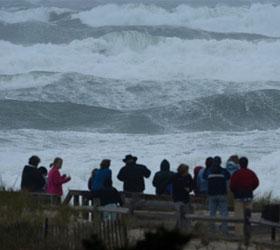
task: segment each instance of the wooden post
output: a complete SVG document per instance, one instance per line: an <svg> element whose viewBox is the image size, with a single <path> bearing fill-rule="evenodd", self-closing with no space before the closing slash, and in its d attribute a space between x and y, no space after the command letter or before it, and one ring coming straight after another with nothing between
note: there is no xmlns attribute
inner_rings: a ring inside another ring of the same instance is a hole
<svg viewBox="0 0 280 250"><path fill-rule="evenodd" d="M247 247L249 245L251 236L251 224L250 220L251 216L251 209L246 208L245 210L244 208L244 225L243 229L244 233L244 243Z"/></svg>
<svg viewBox="0 0 280 250"><path fill-rule="evenodd" d="M49 229L49 222L48 218L45 218L44 227L44 238L47 238Z"/></svg>
<svg viewBox="0 0 280 250"><path fill-rule="evenodd" d="M82 206L88 206L89 205L89 201L86 197L82 196ZM85 220L89 220L89 212L87 211L86 210L83 214L83 219Z"/></svg>
<svg viewBox="0 0 280 250"><path fill-rule="evenodd" d="M276 229L277 228L273 227L271 229L271 240L274 241L276 240Z"/></svg>

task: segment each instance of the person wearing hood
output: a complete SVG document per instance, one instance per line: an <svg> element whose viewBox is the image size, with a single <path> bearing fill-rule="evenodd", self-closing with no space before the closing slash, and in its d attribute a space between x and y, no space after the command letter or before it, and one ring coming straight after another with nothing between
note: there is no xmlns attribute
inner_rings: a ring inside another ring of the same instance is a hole
<svg viewBox="0 0 280 250"><path fill-rule="evenodd" d="M25 166L22 173L21 188L22 191L33 192L42 192L43 189L46 183L43 177L38 169L38 166L40 162L41 161L39 157L34 155L34 156L31 157L30 156L28 165Z"/></svg>
<svg viewBox="0 0 280 250"><path fill-rule="evenodd" d="M248 159L245 157L241 157L239 160L240 170L236 171L231 178L230 183L230 188L234 195L234 204L235 216L238 218L244 218L244 213L245 209L251 210L252 208L253 192L259 185L259 180L255 172L248 168ZM238 235L241 235L243 231L242 225L236 225L235 230Z"/></svg>
<svg viewBox="0 0 280 250"><path fill-rule="evenodd" d="M156 193L157 195L161 195L165 194L167 195L171 195L172 191L171 184L171 180L175 173L171 171L170 170L170 164L165 158L161 163L160 167L160 171L156 172L156 173L154 176L152 184L156 189Z"/></svg>
<svg viewBox="0 0 280 250"><path fill-rule="evenodd" d="M123 190L126 192L135 192L142 193L145 189L145 185L144 178L149 178L151 174L151 171L144 165L136 164L138 158L131 155L126 155L126 157L122 160L125 164L125 166L121 168L117 176L118 180L119 180L124 183L123 184Z"/></svg>
<svg viewBox="0 0 280 250"><path fill-rule="evenodd" d="M240 169L239 162L239 160L238 155L234 155L230 156L226 163L226 168L228 172L229 172L231 176L238 170Z"/></svg>

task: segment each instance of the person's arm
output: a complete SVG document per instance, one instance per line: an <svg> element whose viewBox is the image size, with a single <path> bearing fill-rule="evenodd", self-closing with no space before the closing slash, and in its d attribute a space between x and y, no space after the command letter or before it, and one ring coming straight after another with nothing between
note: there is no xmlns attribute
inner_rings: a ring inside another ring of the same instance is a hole
<svg viewBox="0 0 280 250"><path fill-rule="evenodd" d="M71 179L71 177L68 177L64 175L62 177L59 172L60 171L55 171L53 175L53 182L56 184L63 184L69 182Z"/></svg>
<svg viewBox="0 0 280 250"><path fill-rule="evenodd" d="M191 175L189 173L189 192L193 191L194 187L194 181Z"/></svg>
<svg viewBox="0 0 280 250"><path fill-rule="evenodd" d="M143 165L143 174L145 178L149 178L151 174L151 172L147 167Z"/></svg>
<svg viewBox="0 0 280 250"><path fill-rule="evenodd" d="M91 192L92 186L92 178L91 176L88 180L88 190L90 190Z"/></svg>
<svg viewBox="0 0 280 250"><path fill-rule="evenodd" d="M253 180L252 187L254 191L259 185L259 180L256 174L253 172Z"/></svg>
<svg viewBox="0 0 280 250"><path fill-rule="evenodd" d="M123 182L126 178L125 170L123 167L119 172L117 176L117 179Z"/></svg>
<svg viewBox="0 0 280 250"><path fill-rule="evenodd" d="M154 176L152 183L154 187L157 187L158 185L158 175L157 172Z"/></svg>

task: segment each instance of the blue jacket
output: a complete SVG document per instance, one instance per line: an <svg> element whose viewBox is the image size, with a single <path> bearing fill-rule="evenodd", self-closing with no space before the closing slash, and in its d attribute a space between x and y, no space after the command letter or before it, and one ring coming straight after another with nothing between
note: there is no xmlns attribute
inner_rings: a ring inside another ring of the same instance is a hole
<svg viewBox="0 0 280 250"><path fill-rule="evenodd" d="M112 171L110 169L106 168L102 169L98 169L94 178L92 178L92 191L95 192L99 191L104 188L104 182L108 179L112 180Z"/></svg>
<svg viewBox="0 0 280 250"><path fill-rule="evenodd" d="M205 179L203 178L204 172L207 170L204 168L200 170L198 175L197 178L197 185L200 193L203 193L207 194L208 192L208 183L207 179Z"/></svg>
<svg viewBox="0 0 280 250"><path fill-rule="evenodd" d="M225 169L219 166L214 166L209 169L210 170L204 171L203 177L208 181L208 195L210 196L223 195L227 195L227 182L230 178L230 173Z"/></svg>
<svg viewBox="0 0 280 250"><path fill-rule="evenodd" d="M232 161L228 161L226 164L226 168L228 172L229 172L231 176L238 170L240 169L239 165L235 163Z"/></svg>

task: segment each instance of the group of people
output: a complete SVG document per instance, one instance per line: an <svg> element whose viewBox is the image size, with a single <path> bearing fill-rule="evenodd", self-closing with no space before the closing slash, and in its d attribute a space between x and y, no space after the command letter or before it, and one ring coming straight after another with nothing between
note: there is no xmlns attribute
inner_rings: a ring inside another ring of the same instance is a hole
<svg viewBox="0 0 280 250"><path fill-rule="evenodd" d="M28 165L25 166L22 173L21 184L21 190L28 192L44 192L53 195L63 196L63 190L62 185L70 181L72 177L64 175L61 175L60 170L63 164L63 159L58 157L54 159L53 163L50 164L50 171L48 171L46 167L42 166L38 167L41 161L38 156L32 156L29 160Z"/></svg>
<svg viewBox="0 0 280 250"><path fill-rule="evenodd" d="M181 211L187 211L190 207L190 193L194 191L194 195L207 197L208 201L210 216L215 216L218 211L222 217L228 217L228 211L229 197L233 196L236 216L243 218L243 209L252 207L253 191L259 186L259 181L257 176L252 170L248 168L248 160L245 156L240 158L236 155L231 155L227 161L223 169L221 157L217 156L213 157L208 157L205 162L205 166L198 166L194 168L194 173L193 178L189 172L189 166L185 164L180 164L177 169L176 173L170 170L170 163L165 158L160 165L160 171L155 173L152 183L155 188L156 195L170 195L175 203L175 208ZM40 162L40 158L36 156L32 156L29 160L29 164L23 169L21 188L26 191L33 192L46 192L53 195L57 195L61 196L63 194L62 185L70 181L71 177L65 175L61 175L60 172L63 162L62 158L55 158L52 164L49 173L45 167L38 167ZM122 201L118 191L112 186L112 172L110 168L111 162L109 159L105 159L100 162L100 167L93 170L88 181L88 188L94 197L98 197L102 206L122 206ZM123 192L143 193L145 189L145 178L150 178L151 172L145 165L137 163L137 157L127 154L123 160L124 165L120 170L117 176L118 180L123 182ZM226 233L227 231L227 222L221 224L221 230Z"/></svg>

